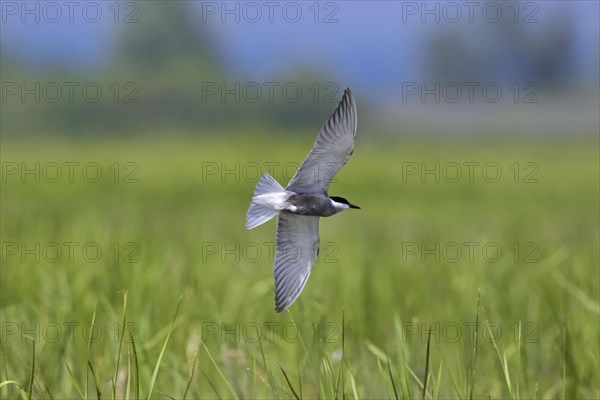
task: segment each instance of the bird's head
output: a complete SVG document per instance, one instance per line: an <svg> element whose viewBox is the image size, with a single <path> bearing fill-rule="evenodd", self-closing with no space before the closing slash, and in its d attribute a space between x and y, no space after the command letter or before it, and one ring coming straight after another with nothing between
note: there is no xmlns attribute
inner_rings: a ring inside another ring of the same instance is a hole
<svg viewBox="0 0 600 400"><path fill-rule="evenodd" d="M360 209L360 207L356 205L350 203L349 201L342 197L333 196L329 196L335 206L343 210L346 209L351 208L356 209Z"/></svg>

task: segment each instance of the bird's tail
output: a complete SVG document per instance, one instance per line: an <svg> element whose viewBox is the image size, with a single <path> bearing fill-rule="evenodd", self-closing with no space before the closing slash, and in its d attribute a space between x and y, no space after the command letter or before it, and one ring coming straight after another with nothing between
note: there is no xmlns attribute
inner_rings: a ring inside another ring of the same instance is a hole
<svg viewBox="0 0 600 400"><path fill-rule="evenodd" d="M261 175L254 191L252 200L246 216L246 225L247 229L252 229L268 221L272 218L277 215L279 211L271 208L265 207L266 204L270 203L269 199L270 195L278 195L284 192L284 188L272 177L267 172Z"/></svg>

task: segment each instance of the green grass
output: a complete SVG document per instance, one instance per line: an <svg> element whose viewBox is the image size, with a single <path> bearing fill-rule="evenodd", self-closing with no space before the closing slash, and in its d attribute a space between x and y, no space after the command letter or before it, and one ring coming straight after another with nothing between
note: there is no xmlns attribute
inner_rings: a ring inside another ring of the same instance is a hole
<svg viewBox="0 0 600 400"><path fill-rule="evenodd" d="M1 197L2 223L0 397L5 398L485 398L600 398L598 147L597 139L570 140L435 138L372 138L366 133L360 136L354 156L332 185L331 195L342 195L363 208L321 220L321 256L300 299L286 313L274 313L271 251L275 233L274 221L248 232L244 227L245 214L256 178L254 164L301 162L314 138L310 135L283 139L260 132L234 141L226 136L192 139L184 137L86 141L43 139L2 142L2 163L88 162L97 162L104 173L98 183L86 183L75 168L74 182L37 182L3 174ZM476 173L473 184L464 179L456 183L402 175L403 162L451 164L498 162L504 175L497 183L489 183ZM232 168L239 162L241 174L203 176L203 165ZM471 260L464 242L479 243ZM522 183L537 165L536 183ZM284 185L286 173L276 166L274 176ZM64 242L78 242L70 260ZM52 241L64 252L57 262L48 262L56 257ZM95 243L85 258L80 251L86 243ZM98 246L103 255L96 263L91 261ZM35 242L40 242L40 261L35 261ZM486 243L491 255L486 259L480 251ZM440 243L440 261L435 258L435 244ZM453 263L457 245L464 253ZM517 161L519 173L516 184L513 166ZM501 248L502 256L491 254L495 246ZM118 161L119 184L113 178ZM127 177L138 183L124 183Z"/></svg>

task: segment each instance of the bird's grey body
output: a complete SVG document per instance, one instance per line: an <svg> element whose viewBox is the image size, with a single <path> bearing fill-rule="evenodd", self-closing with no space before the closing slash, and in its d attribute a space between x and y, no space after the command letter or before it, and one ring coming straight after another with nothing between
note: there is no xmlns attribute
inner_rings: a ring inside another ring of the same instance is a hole
<svg viewBox="0 0 600 400"><path fill-rule="evenodd" d="M284 211L286 211L294 214L315 216L328 217L344 210L343 209L335 206L333 202L329 196L323 194L293 193L287 199L284 204Z"/></svg>
<svg viewBox="0 0 600 400"><path fill-rule="evenodd" d="M307 281L319 251L319 235L318 231L319 217L328 217L350 208L360 208L339 197L329 196L327 192L332 178L347 161L353 153L357 118L356 107L350 90L346 89L338 107L321 129L309 154L285 189L267 173L263 174L256 186L247 216L246 228L251 229L264 223L278 214L278 221L274 267L276 310L279 312L289 307L299 296Z"/></svg>

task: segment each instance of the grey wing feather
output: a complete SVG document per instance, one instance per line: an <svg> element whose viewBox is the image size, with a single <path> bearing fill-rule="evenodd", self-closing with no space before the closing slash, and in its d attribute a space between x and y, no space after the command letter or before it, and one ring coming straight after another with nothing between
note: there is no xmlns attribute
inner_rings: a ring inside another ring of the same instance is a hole
<svg viewBox="0 0 600 400"><path fill-rule="evenodd" d="M299 193L326 193L332 178L344 165L352 154L355 141L357 121L356 105L352 96L350 89L346 89L338 107L322 127L312 148L307 157L285 189Z"/></svg>
<svg viewBox="0 0 600 400"><path fill-rule="evenodd" d="M319 217L311 216L297 215L285 212L280 212L278 219L276 243L276 251L274 265L275 297L276 311L281 312L290 306L299 296L307 281L319 251L319 234L318 229Z"/></svg>

